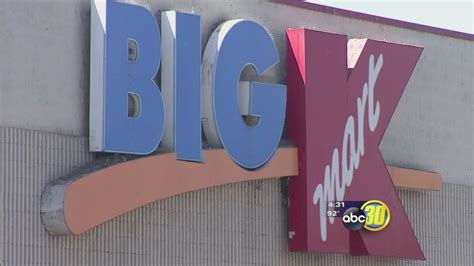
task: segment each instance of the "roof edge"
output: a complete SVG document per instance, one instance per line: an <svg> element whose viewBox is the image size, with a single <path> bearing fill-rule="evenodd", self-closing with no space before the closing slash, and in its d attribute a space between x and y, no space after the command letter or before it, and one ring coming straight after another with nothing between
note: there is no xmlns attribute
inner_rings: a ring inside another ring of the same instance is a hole
<svg viewBox="0 0 474 266"><path fill-rule="evenodd" d="M391 26L428 33L466 40L474 41L474 34L471 34L463 32L435 27L394 19L348 10L314 3L310 3L299 0L270 0L274 3L282 4L315 11L334 15L347 17Z"/></svg>

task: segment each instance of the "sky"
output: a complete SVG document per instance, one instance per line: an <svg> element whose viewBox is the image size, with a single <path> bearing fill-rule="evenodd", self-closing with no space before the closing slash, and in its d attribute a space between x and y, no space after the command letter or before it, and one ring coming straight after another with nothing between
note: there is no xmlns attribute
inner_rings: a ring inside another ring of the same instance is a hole
<svg viewBox="0 0 474 266"><path fill-rule="evenodd" d="M330 6L360 12L380 16L401 20L447 29L474 34L474 0L454 0L452 1L446 0L358 0L308 0L306 1Z"/></svg>

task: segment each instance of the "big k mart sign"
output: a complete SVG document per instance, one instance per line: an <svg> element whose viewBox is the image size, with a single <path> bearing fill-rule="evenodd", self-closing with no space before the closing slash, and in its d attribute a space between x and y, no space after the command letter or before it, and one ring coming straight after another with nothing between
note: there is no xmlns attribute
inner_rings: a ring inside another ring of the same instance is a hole
<svg viewBox="0 0 474 266"><path fill-rule="evenodd" d="M289 248L293 251L333 252L423 259L423 255L394 187L378 147L401 96L420 56L423 48L365 39L348 39L345 35L302 29L287 29L287 85L240 81L242 70L251 65L259 77L280 62L279 54L269 33L257 22L241 19L225 21L213 31L201 56L200 15L171 11L161 12L161 28L152 13L144 7L112 1L94 0L92 6L91 37L90 152L99 152L148 155L87 173L78 173L50 184L43 193L42 216L46 229L53 234L80 234L131 210L160 199L203 188L236 182L285 176L289 176L289 209L288 214ZM359 216L351 212L348 216L370 230L351 230L333 207L343 207L354 202L371 200L380 206L365 204ZM286 117L288 137L293 146L279 146ZM201 131L211 148L203 149ZM161 70L161 84L154 82Z"/></svg>

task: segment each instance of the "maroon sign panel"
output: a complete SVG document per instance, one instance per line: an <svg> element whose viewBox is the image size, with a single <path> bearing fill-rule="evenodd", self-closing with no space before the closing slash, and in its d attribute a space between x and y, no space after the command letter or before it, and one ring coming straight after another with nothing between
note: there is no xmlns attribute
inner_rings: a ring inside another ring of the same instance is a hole
<svg viewBox="0 0 474 266"><path fill-rule="evenodd" d="M299 166L299 176L291 178L289 182L289 249L295 251L337 252L355 255L371 255L423 259L424 257L390 177L379 149L380 142L409 79L422 52L422 48L365 39L347 40L348 36L303 29L291 29L287 31L288 43L287 61L288 77L288 137L298 146ZM351 231L345 228L340 218L327 216L328 202L337 201L365 201L368 200L380 200L390 208L390 224L382 230L375 232L363 230Z"/></svg>

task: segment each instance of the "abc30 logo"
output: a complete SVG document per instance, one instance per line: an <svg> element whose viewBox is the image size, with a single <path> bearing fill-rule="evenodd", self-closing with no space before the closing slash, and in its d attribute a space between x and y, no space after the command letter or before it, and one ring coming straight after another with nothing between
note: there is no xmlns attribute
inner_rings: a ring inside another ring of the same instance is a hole
<svg viewBox="0 0 474 266"><path fill-rule="evenodd" d="M347 209L344 213L342 219L345 227L350 230L360 230L362 227L369 231L379 231L387 227L390 221L390 210L386 204L378 200L369 200L364 203L360 208L356 207L352 207Z"/></svg>

